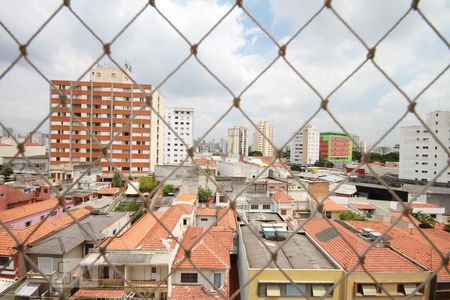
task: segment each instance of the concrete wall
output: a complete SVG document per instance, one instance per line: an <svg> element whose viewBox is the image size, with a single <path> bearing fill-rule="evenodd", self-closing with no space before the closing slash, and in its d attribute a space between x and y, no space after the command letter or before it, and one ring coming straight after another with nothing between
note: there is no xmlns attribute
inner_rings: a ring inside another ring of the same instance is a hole
<svg viewBox="0 0 450 300"><path fill-rule="evenodd" d="M406 299L408 295L402 295L397 293L397 285L407 283L421 283L426 281L431 273L427 271L411 273L390 273L386 272L380 273L371 273L372 276L393 296L397 299ZM373 283L373 279L365 273L351 273L345 283L344 299L360 299L365 298L361 295L356 297L356 283ZM423 295L415 295L407 299L420 300L429 299L428 294L429 296L430 285L426 284ZM393 298L381 295L373 296L373 298L384 300L391 299Z"/></svg>
<svg viewBox="0 0 450 300"><path fill-rule="evenodd" d="M193 269L180 269L182 270L177 270L174 275L172 280L173 280L172 284L187 284L181 282L181 274L184 273L196 273L198 277L198 284L200 284L204 286L206 290L211 289L215 289L213 288L215 287L208 283L208 282L205 278L205 277L214 284L214 273L220 273L221 275L221 286L222 286L227 283L228 275L227 277L228 271L226 270L201 270L202 274Z"/></svg>
<svg viewBox="0 0 450 300"><path fill-rule="evenodd" d="M311 283L315 284L326 283L334 283L340 280L344 275L344 270L322 270L290 269L284 269L285 273L296 283ZM267 299L264 297L258 297L258 282L278 283L290 283L282 272L277 269L266 269L258 275L256 275L260 270L258 269L247 269L249 279L256 276L250 283L248 286L248 297L243 299ZM339 284L334 290L332 297L327 297L326 299L340 300L343 299L344 291L343 285ZM276 299L282 300L283 299L294 299L291 297L277 297ZM295 299L307 299L304 297L295 297Z"/></svg>
<svg viewBox="0 0 450 300"><path fill-rule="evenodd" d="M216 216L198 216L197 214L196 221L196 226L202 226L209 227L214 225L216 221Z"/></svg>

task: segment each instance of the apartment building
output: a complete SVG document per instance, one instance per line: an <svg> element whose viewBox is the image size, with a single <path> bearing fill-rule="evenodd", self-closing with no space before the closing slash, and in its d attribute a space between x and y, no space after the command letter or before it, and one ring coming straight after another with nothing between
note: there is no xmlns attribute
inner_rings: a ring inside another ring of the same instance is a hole
<svg viewBox="0 0 450 300"><path fill-rule="evenodd" d="M242 126L236 126L228 129L228 154L230 154L248 156L248 129Z"/></svg>
<svg viewBox="0 0 450 300"><path fill-rule="evenodd" d="M168 128L165 129L164 163L165 164L178 164L186 158L187 154L187 149L185 145L186 143L187 147L193 147L193 137L194 109L190 108L172 107L167 107L165 111L165 120L184 142L184 143L176 136L173 131Z"/></svg>
<svg viewBox="0 0 450 300"><path fill-rule="evenodd" d="M53 80L50 90L50 108L52 112L50 120L50 169L57 165L88 163L100 158L103 173L110 173L114 170L106 158L101 158L101 150L110 143L112 137L123 131L107 148L107 156L117 169L127 174L146 174L153 171L156 164L163 164L163 149L164 127L162 122L153 111L148 108L139 111L145 104L145 93L149 93L153 90L151 84L134 84L130 78L131 74L129 68L125 74L118 68L98 65L89 72L90 81L80 81L69 91L74 82L65 80ZM159 93L155 92L152 98L152 107L164 116L164 99ZM67 98L66 105L59 105L60 99L59 93L65 94ZM73 115L69 113L69 109L73 110Z"/></svg>
<svg viewBox="0 0 450 300"><path fill-rule="evenodd" d="M450 111L435 111L427 114L426 124L444 145L445 149L436 141L428 130L422 126L411 126L401 127L400 132L400 163L399 178L404 179L423 181L430 181L443 169L448 165L448 152L450 148ZM450 182L450 170L448 166L444 173L435 180L438 182L446 183Z"/></svg>
<svg viewBox="0 0 450 300"><path fill-rule="evenodd" d="M344 165L352 163L352 142L350 138L344 133L334 132L320 132L320 158L329 161L333 163L335 167L340 168L344 167Z"/></svg>
<svg viewBox="0 0 450 300"><path fill-rule="evenodd" d="M274 136L274 130L270 122L268 121L260 121L257 125L258 128L260 132L256 131L255 130L254 137L254 147L253 151L259 151L263 154L261 155L268 157L273 156L274 152L271 143L273 144Z"/></svg>
<svg viewBox="0 0 450 300"><path fill-rule="evenodd" d="M297 134L294 138L291 143L290 152L290 162L293 164L312 165L319 160L319 147L320 135L319 130L315 127L309 124L307 124L302 131Z"/></svg>

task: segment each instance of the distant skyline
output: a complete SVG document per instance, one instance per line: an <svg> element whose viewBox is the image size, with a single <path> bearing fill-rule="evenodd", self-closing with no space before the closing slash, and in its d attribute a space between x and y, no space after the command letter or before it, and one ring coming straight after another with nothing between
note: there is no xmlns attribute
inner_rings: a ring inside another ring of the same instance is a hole
<svg viewBox="0 0 450 300"><path fill-rule="evenodd" d="M286 57L324 97L365 59L367 50L328 9L324 9L314 21L288 46ZM199 46L198 56L235 94L239 94L277 55L278 50L271 41L237 6L230 14ZM375 60L399 85L413 99L436 75L446 68L450 61L448 48L413 10L400 24L376 49ZM350 133L357 134L369 144L373 144L406 110L407 102L372 64L367 63L329 99L329 109ZM280 58L259 80L241 96L241 107L256 124L262 120L269 120L274 128L274 142L279 147L319 108L320 100L311 90ZM189 45L149 6L112 46L112 55L119 64L131 64L135 81L157 85L189 54ZM67 9L63 8L36 37L27 48L29 59L50 79L76 80L102 52L102 46L75 18ZM195 138L201 136L232 104L232 96L197 63L196 58L192 58L160 88L165 97L167 106L187 106L196 109ZM49 113L49 85L22 58L0 81L0 121L23 134L31 130ZM374 45L385 33L410 7L410 1L385 1L366 2L338 1L331 2L334 8L370 46ZM323 5L323 1L304 1L246 0L243 4L280 44L284 43ZM158 7L191 42L195 43L230 9L234 1L157 1ZM90 2L82 0L71 2L72 9L105 41L110 41L120 30L148 1L116 1L113 7L105 1ZM25 43L35 31L51 14L60 3L53 1L9 1L1 4L0 19L21 43ZM424 120L427 112L437 110L450 110L450 75L448 71L418 99L417 110ZM450 36L450 2L442 0L420 2L420 7L444 37ZM206 140L227 138L227 129L237 125L246 126L251 134L255 130L238 110L233 109L211 133ZM5 30L0 29L0 75L18 55L18 47ZM321 131L342 131L325 112L321 112L311 123ZM398 127L380 145L393 147L400 140ZM408 116L399 126L419 124L412 116ZM48 133L47 122L39 130ZM101 61L112 64L107 58Z"/></svg>

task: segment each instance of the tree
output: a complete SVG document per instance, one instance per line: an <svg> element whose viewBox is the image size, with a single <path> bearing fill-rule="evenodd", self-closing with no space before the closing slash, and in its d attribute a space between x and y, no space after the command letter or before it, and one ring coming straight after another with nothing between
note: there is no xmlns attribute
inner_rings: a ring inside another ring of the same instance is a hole
<svg viewBox="0 0 450 300"><path fill-rule="evenodd" d="M362 156L361 152L357 151L352 151L352 156L353 160L357 161L361 161Z"/></svg>
<svg viewBox="0 0 450 300"><path fill-rule="evenodd" d="M398 162L399 160L399 152L390 152L384 155L383 154L382 161L384 162L388 161L393 162Z"/></svg>
<svg viewBox="0 0 450 300"><path fill-rule="evenodd" d="M380 146L375 148L375 152L380 154L383 155L387 154L387 153L391 152L391 148L389 147L384 146Z"/></svg>
<svg viewBox="0 0 450 300"><path fill-rule="evenodd" d="M198 188L198 194L199 202L207 202L209 198L210 196L211 198L212 193L211 189L210 189L207 187L204 188L200 186Z"/></svg>
<svg viewBox="0 0 450 300"><path fill-rule="evenodd" d="M346 211L348 212L344 212L339 215L339 219L342 220L363 221L367 221L368 219L364 216L362 216L352 211Z"/></svg>
<svg viewBox="0 0 450 300"><path fill-rule="evenodd" d="M302 167L300 164L295 164L291 165L291 171L301 171Z"/></svg>
<svg viewBox="0 0 450 300"><path fill-rule="evenodd" d="M113 176L112 181L114 185L114 187L121 188L123 186L122 183L122 179L119 173L116 171Z"/></svg>
<svg viewBox="0 0 450 300"><path fill-rule="evenodd" d="M282 156L284 158L285 158L289 159L290 157L290 150L286 150L288 151L283 151Z"/></svg>
<svg viewBox="0 0 450 300"><path fill-rule="evenodd" d="M249 156L261 156L263 155L261 151L251 151L250 153L249 151Z"/></svg>
<svg viewBox="0 0 450 300"><path fill-rule="evenodd" d="M433 228L436 222L436 220L432 217L426 214L421 211L411 214L420 222L419 227L424 228Z"/></svg>
<svg viewBox="0 0 450 300"><path fill-rule="evenodd" d="M5 165L1 170L1 173L0 174L4 176L5 178L11 176L13 174L13 170L12 169L9 165Z"/></svg>
<svg viewBox="0 0 450 300"><path fill-rule="evenodd" d="M173 195L175 190L175 187L171 184L166 184L168 185L164 185L163 190L162 188L163 194L164 196Z"/></svg>
<svg viewBox="0 0 450 300"><path fill-rule="evenodd" d="M319 158L319 160L314 163L316 164L313 164L317 167L321 167L332 168L334 167L334 164L332 162L325 160L322 159L324 158Z"/></svg>
<svg viewBox="0 0 450 300"><path fill-rule="evenodd" d="M326 161L325 166L327 168L333 168L334 166L334 164L332 162L328 161Z"/></svg>
<svg viewBox="0 0 450 300"><path fill-rule="evenodd" d="M139 189L142 193L146 192L150 193L157 185L157 184L153 177L147 176L143 176L139 178Z"/></svg>

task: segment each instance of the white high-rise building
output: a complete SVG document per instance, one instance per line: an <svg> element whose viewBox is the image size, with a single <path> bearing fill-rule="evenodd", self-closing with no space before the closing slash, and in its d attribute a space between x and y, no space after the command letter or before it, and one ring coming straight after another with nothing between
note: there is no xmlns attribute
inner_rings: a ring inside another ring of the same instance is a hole
<svg viewBox="0 0 450 300"><path fill-rule="evenodd" d="M254 139L253 151L260 151L262 154L262 156L273 156L273 147L272 147L274 131L272 125L267 121L260 121L257 126L261 133L255 130ZM264 136L261 134L263 132Z"/></svg>
<svg viewBox="0 0 450 300"><path fill-rule="evenodd" d="M315 127L309 124L307 124L304 129L295 136L291 143L290 152L290 162L293 164L312 165L319 160L319 156L320 134L319 130Z"/></svg>
<svg viewBox="0 0 450 300"><path fill-rule="evenodd" d="M228 154L231 154L248 156L248 129L242 126L236 126L228 129Z"/></svg>
<svg viewBox="0 0 450 300"><path fill-rule="evenodd" d="M444 145L445 149L440 146L427 129L422 126L411 126L401 127L400 132L400 163L399 178L406 179L424 181L431 181L441 170L447 166L449 157L448 152L450 148L450 111L435 111L427 114L427 125ZM450 183L450 168L447 167L446 171L435 181L446 183Z"/></svg>
<svg viewBox="0 0 450 300"><path fill-rule="evenodd" d="M190 108L170 107L166 107L165 120L172 128L184 141L188 147L193 147L193 137L194 109ZM178 164L185 159L187 155L187 151L186 147L180 139L176 137L174 133L166 127L165 134L164 159L164 164Z"/></svg>

